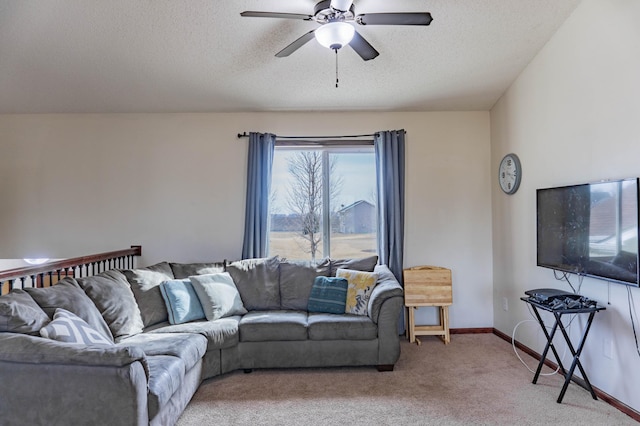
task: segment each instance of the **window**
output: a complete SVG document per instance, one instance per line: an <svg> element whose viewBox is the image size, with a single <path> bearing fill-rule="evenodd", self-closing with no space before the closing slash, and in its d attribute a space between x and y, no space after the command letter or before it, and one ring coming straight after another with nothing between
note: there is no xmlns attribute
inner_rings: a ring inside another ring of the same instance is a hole
<svg viewBox="0 0 640 426"><path fill-rule="evenodd" d="M335 258L366 257L376 253L377 234L375 153L372 143L359 141L358 144L318 144L302 146L298 143L276 142L273 164L270 200L269 254L297 260L313 260L330 256Z"/></svg>

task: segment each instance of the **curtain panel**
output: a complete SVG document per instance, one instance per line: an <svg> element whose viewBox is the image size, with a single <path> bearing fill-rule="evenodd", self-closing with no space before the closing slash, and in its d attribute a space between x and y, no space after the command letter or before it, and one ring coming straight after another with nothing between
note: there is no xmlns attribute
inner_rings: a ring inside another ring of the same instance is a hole
<svg viewBox="0 0 640 426"><path fill-rule="evenodd" d="M276 136L272 134L251 132L249 138L245 219L244 236L242 254L242 259L265 257L268 251L268 241L269 199L273 159Z"/></svg>
<svg viewBox="0 0 640 426"><path fill-rule="evenodd" d="M404 216L405 192L405 130L400 130L378 132L374 138L378 200L378 254L380 263L387 265L402 286L403 283ZM398 334L404 334L405 330L404 309L398 321Z"/></svg>
<svg viewBox="0 0 640 426"><path fill-rule="evenodd" d="M405 176L405 130L399 130L378 132L374 139L377 179L378 205L378 248L380 263L386 264L402 285L404 233Z"/></svg>

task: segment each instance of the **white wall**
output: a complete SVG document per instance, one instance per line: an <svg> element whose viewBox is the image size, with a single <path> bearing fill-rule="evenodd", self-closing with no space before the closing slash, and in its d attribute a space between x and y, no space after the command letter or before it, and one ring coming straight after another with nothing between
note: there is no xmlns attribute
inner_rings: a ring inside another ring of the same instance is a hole
<svg viewBox="0 0 640 426"><path fill-rule="evenodd" d="M2 271L10 269L18 268L30 266L29 264L22 259L0 259L0 271Z"/></svg>
<svg viewBox="0 0 640 426"><path fill-rule="evenodd" d="M444 112L440 113L287 113L55 115L0 115L0 193L4 208L0 209L0 258L47 257L68 257L142 244L144 250L140 265L163 260L188 262L233 259L240 257L243 231L247 140L235 137L239 131L266 131L284 135L326 135L372 133L380 129L407 129L406 235L405 266L428 264L444 266L453 269L454 303L450 313L452 327L492 327L491 190L489 112ZM435 313L426 308L417 313L418 321L427 322Z"/></svg>
<svg viewBox="0 0 640 426"><path fill-rule="evenodd" d="M494 292L494 326L509 335L518 322L531 317L520 297L526 289L550 287L571 291L567 284L554 279L552 271L536 267L536 246L535 189L539 188L634 176L640 176L640 24L640 2L633 0L585 0L493 108L491 114ZM581 293L604 304L608 309L596 316L581 360L593 385L640 411L640 357L636 351L627 302L627 286L593 279L584 279ZM500 192L497 181L497 170L500 159L508 152L516 152L520 157L524 174L519 191L511 197ZM526 323L518 328L516 339L542 353L545 341L536 323ZM573 322L571 334L576 339L585 323L584 317ZM602 355L610 340L613 360ZM509 311L502 310L502 298L508 298ZM640 304L640 290L631 289L635 298ZM636 305L634 315L640 314L640 305Z"/></svg>

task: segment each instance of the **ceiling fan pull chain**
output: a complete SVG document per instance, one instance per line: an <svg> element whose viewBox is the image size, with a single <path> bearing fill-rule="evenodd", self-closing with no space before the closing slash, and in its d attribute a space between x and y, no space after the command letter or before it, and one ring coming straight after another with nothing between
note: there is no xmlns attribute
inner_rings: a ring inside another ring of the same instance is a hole
<svg viewBox="0 0 640 426"><path fill-rule="evenodd" d="M334 49L336 57L336 86L334 87L338 88L338 81L339 83L338 76L338 49Z"/></svg>

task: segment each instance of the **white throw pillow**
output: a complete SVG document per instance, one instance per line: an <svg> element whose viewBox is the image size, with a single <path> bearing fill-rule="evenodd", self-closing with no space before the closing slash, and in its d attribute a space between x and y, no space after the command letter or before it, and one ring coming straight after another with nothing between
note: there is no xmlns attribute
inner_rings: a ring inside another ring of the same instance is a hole
<svg viewBox="0 0 640 426"><path fill-rule="evenodd" d="M224 273L207 274L188 277L190 280L203 308L205 315L208 320L214 320L234 315L243 315L247 313L235 284L229 273L223 272Z"/></svg>

